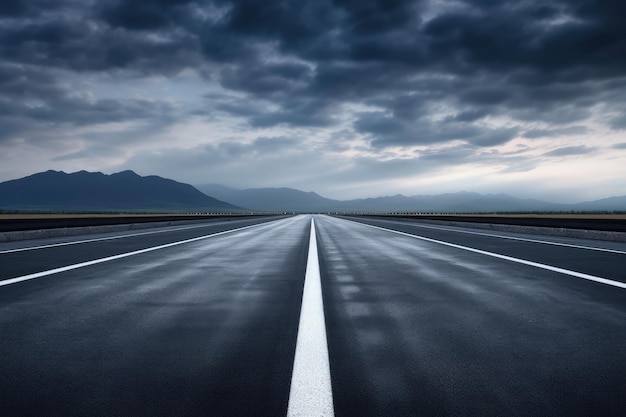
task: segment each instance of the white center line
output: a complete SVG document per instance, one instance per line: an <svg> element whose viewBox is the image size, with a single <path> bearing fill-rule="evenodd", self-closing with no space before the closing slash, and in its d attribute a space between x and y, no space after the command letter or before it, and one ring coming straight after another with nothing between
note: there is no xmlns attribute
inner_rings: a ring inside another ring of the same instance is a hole
<svg viewBox="0 0 626 417"><path fill-rule="evenodd" d="M40 272L12 278L0 281L0 286L4 286L24 281L51 275L80 268L128 257L153 251L180 245L205 239L254 227L265 225L268 223L261 223L242 227L189 239L129 252L107 257L61 267Z"/></svg>
<svg viewBox="0 0 626 417"><path fill-rule="evenodd" d="M329 360L321 284L314 219L312 219L308 256L299 325L289 399L287 417L304 416L308 417L319 416L333 417L334 413Z"/></svg>
<svg viewBox="0 0 626 417"><path fill-rule="evenodd" d="M621 288L626 289L626 283L595 276L574 271L522 259L499 254L438 240L424 237L381 227L371 225L364 223L359 223L366 226L377 229L386 231L421 240L439 244L480 254L522 264L556 272L580 278L605 284Z"/></svg>

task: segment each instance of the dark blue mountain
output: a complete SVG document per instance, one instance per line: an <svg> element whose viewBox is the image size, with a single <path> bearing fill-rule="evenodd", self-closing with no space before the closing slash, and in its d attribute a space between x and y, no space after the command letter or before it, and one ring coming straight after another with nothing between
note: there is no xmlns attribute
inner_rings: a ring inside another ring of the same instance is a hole
<svg viewBox="0 0 626 417"><path fill-rule="evenodd" d="M22 178L0 183L0 209L11 209L65 211L171 211L175 212L190 211L223 211L238 210L236 206L206 195L190 185L156 176L142 177L132 171L125 171L109 175L98 172L90 172L82 171L69 174L61 171L51 170Z"/></svg>
<svg viewBox="0 0 626 417"><path fill-rule="evenodd" d="M576 210L597 211L626 211L626 196L616 196L597 200L575 204Z"/></svg>

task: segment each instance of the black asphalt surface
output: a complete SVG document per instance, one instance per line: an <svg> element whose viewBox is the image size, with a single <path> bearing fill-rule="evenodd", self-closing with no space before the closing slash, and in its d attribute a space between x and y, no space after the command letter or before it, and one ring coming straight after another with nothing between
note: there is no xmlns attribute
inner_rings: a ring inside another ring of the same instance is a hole
<svg viewBox="0 0 626 417"><path fill-rule="evenodd" d="M294 217L199 241L5 286L0 288L0 416L278 416L286 413L307 254L310 223L308 219ZM1 255L2 278L66 264L83 260L189 238L221 229L195 229L151 236L148 242L132 238Z"/></svg>
<svg viewBox="0 0 626 417"><path fill-rule="evenodd" d="M8 278L60 267L71 264L89 261L96 258L102 258L161 245L211 234L270 221L281 217L262 217L248 219L216 220L194 225L184 225L174 226L158 229L143 229L121 233L111 233L98 235L78 236L71 238L59 238L36 242L37 241L21 241L2 244L2 248L11 249L34 246L41 244L55 243L120 236L129 236L122 239L101 240L93 242L88 242L77 245L52 247L44 250L16 252L2 258L2 268L0 272L0 280Z"/></svg>
<svg viewBox="0 0 626 417"><path fill-rule="evenodd" d="M626 282L626 255L486 236L454 228L426 228L412 220L355 219L315 216L335 412L337 416L623 416L626 403L626 289L620 288L373 228L363 223L620 281ZM0 287L0 416L285 416L295 349L310 230L310 216L280 218L242 230ZM10 249L61 242L65 239L0 244L0 282L10 278L251 225L256 220L239 220L207 226L71 245L6 253ZM626 251L626 244L528 236L541 240ZM66 238L76 241L107 235Z"/></svg>
<svg viewBox="0 0 626 417"><path fill-rule="evenodd" d="M335 416L624 416L626 402L626 290L528 266L394 234L338 218L320 217L316 222L325 305ZM408 223L366 220L371 223L470 246L493 250L540 262L548 260L564 268L569 258L572 268L623 281L626 256L570 248L569 256L559 247L417 228Z"/></svg>
<svg viewBox="0 0 626 417"><path fill-rule="evenodd" d="M495 239L488 235L516 236L511 233L494 233L490 231L477 229L464 233L459 232L463 228L453 227L438 227L418 221L384 220L369 218L354 218L354 220L364 223L412 234L487 251L572 270L583 273L608 278L622 282L626 282L626 257L622 254L618 254L607 252L595 252L584 249L558 246L544 245L522 241ZM575 243L584 247L584 241L576 239L557 239L539 235L536 240ZM608 245L626 251L624 243L612 243ZM601 242L593 242L593 246L608 247Z"/></svg>

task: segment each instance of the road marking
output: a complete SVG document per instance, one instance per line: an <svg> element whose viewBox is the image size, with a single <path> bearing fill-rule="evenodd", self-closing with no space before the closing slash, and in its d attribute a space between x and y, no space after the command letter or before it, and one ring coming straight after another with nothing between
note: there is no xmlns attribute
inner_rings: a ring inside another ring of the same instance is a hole
<svg viewBox="0 0 626 417"><path fill-rule="evenodd" d="M3 286L55 274L80 268L102 263L162 249L202 240L217 236L235 232L258 226L264 225L267 223L261 223L215 233L185 240L129 252L107 257L84 262L70 265L49 270L8 279L0 281L0 286Z"/></svg>
<svg viewBox="0 0 626 417"><path fill-rule="evenodd" d="M499 254L438 240L415 235L364 223L360 223L366 226L389 232L394 233L413 238L439 244L476 253L526 265L535 267L572 276L609 285L621 288L626 289L626 283L595 276L574 271L522 259Z"/></svg>
<svg viewBox="0 0 626 417"><path fill-rule="evenodd" d="M491 237L513 240L544 244L567 247L590 250L621 254L626 254L626 251L617 250L605 248L601 248L579 245L556 242L540 240L536 239L524 238L479 232L469 231L443 227L432 226L402 222L395 222L395 223L409 226L439 230L443 230L452 232L470 234Z"/></svg>
<svg viewBox="0 0 626 417"><path fill-rule="evenodd" d="M318 255L314 220L312 219L307 263L294 362L289 399L287 417L304 416L308 417L319 416L333 417L334 413L327 342Z"/></svg>
<svg viewBox="0 0 626 417"><path fill-rule="evenodd" d="M174 231L187 230L197 228L207 227L219 224L223 224L224 222L215 223L191 226L175 228L164 230L142 232L106 237L81 240L77 241L66 242L28 247L4 250L0 251L0 254L3 254L34 250L71 245L96 242L100 241L111 240L147 235L161 233L165 233Z"/></svg>

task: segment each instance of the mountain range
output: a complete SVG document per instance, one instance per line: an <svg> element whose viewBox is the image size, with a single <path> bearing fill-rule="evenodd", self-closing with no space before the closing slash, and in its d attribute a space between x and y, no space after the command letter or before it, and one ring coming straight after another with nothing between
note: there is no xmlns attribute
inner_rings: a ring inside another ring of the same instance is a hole
<svg viewBox="0 0 626 417"><path fill-rule="evenodd" d="M314 192L306 192L290 188L266 188L236 189L217 184L196 185L199 190L207 194L238 206L269 211L325 211L410 212L461 213L496 212L568 211L626 211L626 196L615 197L573 204L554 203L535 199L519 199L506 194L482 194L471 192L462 192L433 195L416 195L410 196L400 195L348 200L336 200L325 198Z"/></svg>
<svg viewBox="0 0 626 417"><path fill-rule="evenodd" d="M400 195L348 200L337 200L326 198L314 192L306 192L290 188L262 188L236 189L217 184L208 184L195 186L156 176L140 176L131 170L108 175L98 172L81 171L69 174L61 171L50 171L0 183L0 209L12 210L67 211L120 211L185 212L190 211L213 212L239 212L243 210L266 211L323 212L333 211L452 213L562 211L626 211L626 196L615 197L573 204L555 203L532 199L520 199L504 194L482 194L470 192L449 193L437 195Z"/></svg>
<svg viewBox="0 0 626 417"><path fill-rule="evenodd" d="M306 192L290 188L253 188L240 190L231 188L216 184L210 184L206 185L196 185L198 189L206 194L238 206L259 210L272 211L294 211L298 212L315 211L323 211L336 210L341 205L341 201L325 198L314 192Z"/></svg>
<svg viewBox="0 0 626 417"><path fill-rule="evenodd" d="M65 211L165 211L169 212L198 211L239 211L239 208L231 204L206 195L190 185L156 176L140 176L131 170L108 175L98 172L81 171L69 174L61 171L50 170L22 178L0 183L0 208L7 209Z"/></svg>

